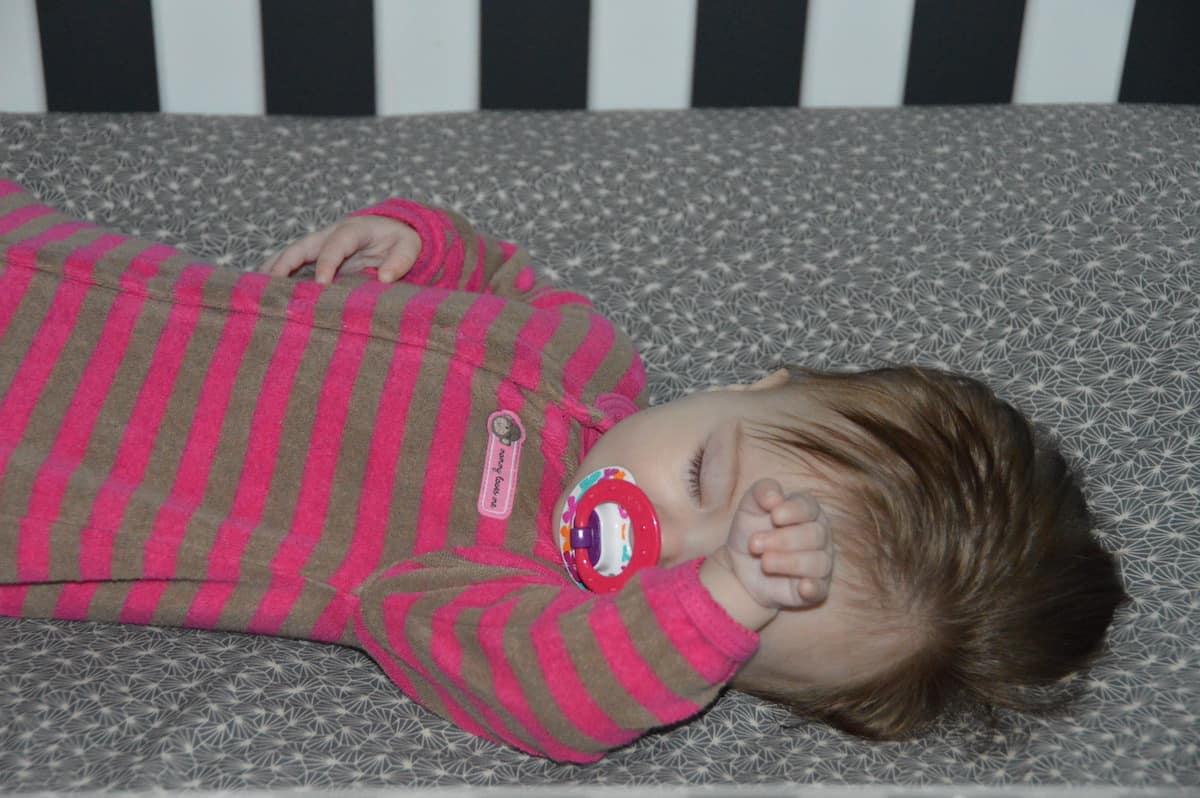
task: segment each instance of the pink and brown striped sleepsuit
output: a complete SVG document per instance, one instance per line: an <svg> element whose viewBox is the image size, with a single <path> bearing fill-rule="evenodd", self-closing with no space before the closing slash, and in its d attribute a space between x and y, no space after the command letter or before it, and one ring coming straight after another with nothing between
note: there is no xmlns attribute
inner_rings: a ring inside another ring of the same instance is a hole
<svg viewBox="0 0 1200 798"><path fill-rule="evenodd" d="M0 615L188 626L304 638L356 646L368 652L407 695L471 732L554 760L593 761L651 729L696 715L755 650L758 637L731 620L698 582L698 560L670 569L646 569L616 596L587 594L570 583L561 562L551 513L585 451L613 424L645 404L645 376L631 342L582 297L538 281L523 250L480 235L454 213L393 199L365 211L405 221L420 233L424 251L405 281L385 286L367 274L341 278L329 286L209 266L167 246L120 235L64 217L10 182L0 181ZM481 512L491 416L500 410L518 418L524 430L508 514Z"/></svg>

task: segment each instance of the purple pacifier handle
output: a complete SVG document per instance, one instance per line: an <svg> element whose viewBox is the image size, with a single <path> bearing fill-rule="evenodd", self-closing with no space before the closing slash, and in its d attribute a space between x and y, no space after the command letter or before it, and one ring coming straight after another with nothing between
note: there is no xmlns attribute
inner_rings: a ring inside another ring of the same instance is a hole
<svg viewBox="0 0 1200 798"><path fill-rule="evenodd" d="M601 555L601 537L599 529L599 517L593 510L585 527L573 526L570 535L570 545L573 550L582 549L587 549L592 562L598 561Z"/></svg>

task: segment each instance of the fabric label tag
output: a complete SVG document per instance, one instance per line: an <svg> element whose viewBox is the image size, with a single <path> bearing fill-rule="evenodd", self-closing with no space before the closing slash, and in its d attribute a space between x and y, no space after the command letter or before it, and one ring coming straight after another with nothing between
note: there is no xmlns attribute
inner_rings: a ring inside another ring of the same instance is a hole
<svg viewBox="0 0 1200 798"><path fill-rule="evenodd" d="M521 448L526 433L518 416L508 411L500 410L489 416L487 423L489 437L478 501L479 514L492 518L507 519L512 511Z"/></svg>

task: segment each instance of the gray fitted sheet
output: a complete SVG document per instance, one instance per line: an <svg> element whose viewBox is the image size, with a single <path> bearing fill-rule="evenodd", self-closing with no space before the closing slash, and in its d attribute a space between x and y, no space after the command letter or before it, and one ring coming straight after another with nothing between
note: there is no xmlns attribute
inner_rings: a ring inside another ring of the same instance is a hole
<svg viewBox="0 0 1200 798"><path fill-rule="evenodd" d="M1110 655L1080 682L1084 697L1069 713L1049 721L1001 715L994 730L951 719L919 741L872 745L729 692L699 721L643 740L590 768L558 765L478 740L433 716L400 694L365 655L335 646L194 631L0 619L0 790L491 785L572 781L584 784L927 784L1173 786L1200 782L1200 112L1189 106L919 108L871 111L803 109L608 113L483 113L372 119L215 118L156 115L0 115L0 172L62 209L241 268L252 266L277 245L388 195L455 206L488 231L526 244L549 276L586 292L632 334L644 352L655 402L710 384L755 378L783 359L825 367L914 360L980 375L1055 433L1083 472L1104 545L1118 552L1133 599L1112 634Z"/></svg>

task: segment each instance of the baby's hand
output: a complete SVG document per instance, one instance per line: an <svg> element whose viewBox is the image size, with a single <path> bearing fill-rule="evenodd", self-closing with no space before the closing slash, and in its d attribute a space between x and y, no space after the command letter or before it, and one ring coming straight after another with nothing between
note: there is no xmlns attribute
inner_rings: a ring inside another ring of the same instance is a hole
<svg viewBox="0 0 1200 798"><path fill-rule="evenodd" d="M412 267L420 253L421 241L416 231L404 223L384 217L367 215L347 218L319 231L307 235L284 249L263 263L258 270L277 276L289 276L306 264L315 262L315 282L328 284L338 272L349 274L368 268L378 268L378 279L382 282L393 282L402 278Z"/></svg>
<svg viewBox="0 0 1200 798"><path fill-rule="evenodd" d="M774 479L761 479L753 484L744 495L735 514L726 546L734 574L753 599L764 608L803 607L821 603L828 595L833 570L834 552L828 519L817 500L806 493L794 493L785 497L779 484Z"/></svg>

